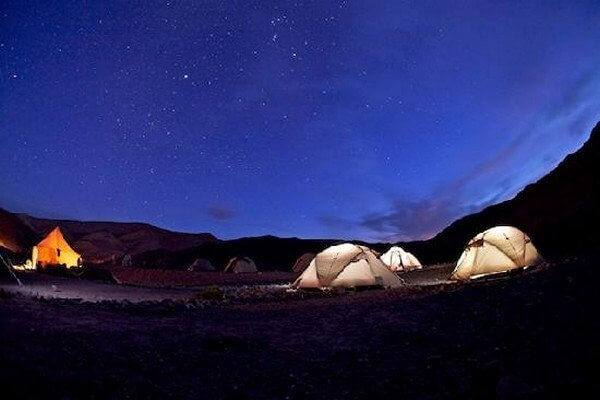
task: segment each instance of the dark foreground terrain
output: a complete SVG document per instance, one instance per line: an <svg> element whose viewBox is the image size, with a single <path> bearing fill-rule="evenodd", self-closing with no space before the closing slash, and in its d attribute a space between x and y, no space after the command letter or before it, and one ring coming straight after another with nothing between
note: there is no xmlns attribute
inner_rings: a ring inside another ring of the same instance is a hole
<svg viewBox="0 0 600 400"><path fill-rule="evenodd" d="M190 309L172 304L81 303L68 300L38 300L2 292L0 303L0 389L3 398L267 398L271 399L342 398L580 398L598 393L599 327L598 315L600 271L596 262L572 261L551 268L506 279L463 285L438 286L416 290L365 292L248 304L220 305Z"/></svg>

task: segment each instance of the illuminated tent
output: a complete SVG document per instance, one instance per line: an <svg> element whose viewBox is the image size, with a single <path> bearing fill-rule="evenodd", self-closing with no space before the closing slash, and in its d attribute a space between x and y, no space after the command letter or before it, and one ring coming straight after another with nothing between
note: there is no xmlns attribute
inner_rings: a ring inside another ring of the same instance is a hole
<svg viewBox="0 0 600 400"><path fill-rule="evenodd" d="M32 252L32 257L33 265L39 265L43 267L50 265L64 265L68 268L80 267L82 263L82 260L80 255L72 249L65 239L59 227L56 227L53 231L48 234L43 240L33 247Z"/></svg>
<svg viewBox="0 0 600 400"><path fill-rule="evenodd" d="M314 259L315 255L314 253L305 253L300 256L295 262L292 268L293 273L294 272L303 272L310 264L313 259Z"/></svg>
<svg viewBox="0 0 600 400"><path fill-rule="evenodd" d="M517 228L506 226L497 226L477 235L469 242L457 263L451 279L462 280L475 279L487 275L505 272L520 268L524 268L538 264L543 261L529 237Z"/></svg>
<svg viewBox="0 0 600 400"><path fill-rule="evenodd" d="M188 271L197 272L215 271L214 267L209 260L198 258L188 267Z"/></svg>
<svg viewBox="0 0 600 400"><path fill-rule="evenodd" d="M233 257L228 263L223 272L238 273L245 273L258 272L254 261L247 257Z"/></svg>
<svg viewBox="0 0 600 400"><path fill-rule="evenodd" d="M349 243L346 243L330 247L315 256L301 276L291 285L296 288L314 289L319 288L342 288L371 286L388 287L397 287L402 285L400 279L381 262L369 248Z"/></svg>
<svg viewBox="0 0 600 400"><path fill-rule="evenodd" d="M385 253L380 257L381 261L386 265L393 271L408 271L416 269L421 269L422 266L418 259L411 253L406 251L400 247L396 246L393 246Z"/></svg>

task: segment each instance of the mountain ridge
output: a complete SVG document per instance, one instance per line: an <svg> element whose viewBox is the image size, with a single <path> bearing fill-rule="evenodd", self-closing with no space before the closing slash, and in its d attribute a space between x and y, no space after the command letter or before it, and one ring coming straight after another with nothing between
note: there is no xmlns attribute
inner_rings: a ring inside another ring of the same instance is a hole
<svg viewBox="0 0 600 400"><path fill-rule="evenodd" d="M494 225L513 225L527 233L543 255L550 258L578 254L585 254L596 250L600 235L593 227L600 222L600 213L596 204L600 204L600 180L594 172L600 159L600 121L592 130L588 140L576 151L568 155L550 172L536 181L527 185L512 198L456 220L430 239L396 243L415 253L424 264L454 261L470 238ZM139 262L149 267L183 267L197 258L208 258L218 266L230 257L244 255L256 258L263 269L285 269L291 266L296 258L306 252L317 252L330 245L342 241L335 239L318 239L282 238L271 235L220 240L210 233L191 233L175 232L146 223L135 222L86 221L43 219L24 214L12 214L0 208L0 228L10 233L0 236L0 243L17 252L32 245L57 225L62 228L68 240L72 241L74 248L87 256L87 260L93 262L116 262L127 254L136 255ZM352 241L369 245L380 252L391 244Z"/></svg>
<svg viewBox="0 0 600 400"><path fill-rule="evenodd" d="M59 226L67 239L72 245L75 250L83 254L85 261L96 263L114 261L128 254L135 254L162 248L174 250L180 250L208 242L216 242L220 239L209 233L191 233L175 232L146 223L132 222L90 221L59 220L39 218L22 213L14 215L40 237L44 236L55 227Z"/></svg>
<svg viewBox="0 0 600 400"><path fill-rule="evenodd" d="M436 262L447 261L457 256L456 251L466 244L475 234L495 225L513 225L527 233L541 253L549 257L587 253L594 250L600 237L590 226L600 222L600 215L596 206L600 200L600 181L595 173L600 159L600 121L592 130L588 139L578 150L569 154L553 169L535 182L528 184L511 199L489 206L478 212L457 219L429 240L404 243L409 247L415 248L424 254L426 262Z"/></svg>

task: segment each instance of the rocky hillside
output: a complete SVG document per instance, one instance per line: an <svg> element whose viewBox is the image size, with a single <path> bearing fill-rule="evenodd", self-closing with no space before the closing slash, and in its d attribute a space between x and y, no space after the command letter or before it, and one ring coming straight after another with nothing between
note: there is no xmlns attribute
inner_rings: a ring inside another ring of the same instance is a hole
<svg viewBox="0 0 600 400"><path fill-rule="evenodd" d="M546 259L597 252L600 234L597 228L600 224L600 179L597 172L600 158L600 122L593 130L589 139L578 151L568 156L549 174L523 189L515 198L487 208L480 212L457 220L432 239L399 244L415 253L424 264L455 261L470 238L479 232L496 225L513 225L528 233ZM192 234L172 232L144 223L83 222L41 219L22 214L17 216L0 209L0 245L17 252L26 250L58 224L76 250L89 262L119 261L125 254L131 254L134 266L150 268L184 268L198 258L208 259L219 270L233 256L247 256L254 259L260 270L289 270L299 256L307 252L317 253L337 240L310 240L269 236L220 241L208 233ZM369 244L375 250L384 251L389 244Z"/></svg>
<svg viewBox="0 0 600 400"><path fill-rule="evenodd" d="M29 247L36 243L40 240L40 236L37 234L27 225L23 221L13 214L5 210L0 208L0 247L7 249L14 253L22 253L28 251Z"/></svg>
<svg viewBox="0 0 600 400"><path fill-rule="evenodd" d="M209 233L200 233L196 234L173 232L147 224L137 223L100 222L85 222L36 218L23 214L17 214L18 218L29 228L41 237L45 235L58 225L73 248L84 256L84 260L88 262L104 262L122 257L127 254L137 254L159 249L171 251L177 251L207 243L219 242L217 238Z"/></svg>
<svg viewBox="0 0 600 400"><path fill-rule="evenodd" d="M529 235L541 253L548 258L595 253L599 250L600 236L600 176L599 172L600 160L600 123L598 123L585 144L576 152L567 156L555 169L535 183L528 185L512 199L489 207L478 213L467 216L454 222L436 236L428 241L409 243L405 245L414 250L427 263L456 260L464 246L475 234L495 225L513 225L520 228Z"/></svg>
<svg viewBox="0 0 600 400"><path fill-rule="evenodd" d="M496 225L514 225L529 234L541 253L547 258L557 258L570 255L583 254L597 251L600 236L595 227L600 225L600 183L597 170L600 163L600 122L593 130L589 140L576 152L568 156L552 171L537 182L527 186L515 198L487 208L480 212L457 220L432 239L398 244L417 255L421 262L428 264L456 261L468 241L479 232ZM317 252L338 241L334 240L307 240L266 236L225 241L214 244L210 243L178 252L155 251L143 254L138 263L151 268L181 268L199 258L209 259L217 268L226 263L228 258L238 255L248 256L254 259L260 270L280 269L290 269L297 257L306 252ZM368 244L377 251L385 251L389 244Z"/></svg>

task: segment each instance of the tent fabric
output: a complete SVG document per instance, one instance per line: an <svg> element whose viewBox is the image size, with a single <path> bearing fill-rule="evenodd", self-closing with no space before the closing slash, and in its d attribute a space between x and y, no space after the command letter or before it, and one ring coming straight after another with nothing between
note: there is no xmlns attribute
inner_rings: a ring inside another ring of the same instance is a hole
<svg viewBox="0 0 600 400"><path fill-rule="evenodd" d="M257 272L257 268L253 260L247 257L233 257L228 263L223 272L238 273L248 273Z"/></svg>
<svg viewBox="0 0 600 400"><path fill-rule="evenodd" d="M32 255L33 265L39 265L43 267L50 265L60 265L64 264L68 268L78 267L81 266L82 260L80 254L74 251L65 239L59 227L57 227L50 233L32 249Z"/></svg>
<svg viewBox="0 0 600 400"><path fill-rule="evenodd" d="M188 267L188 271L215 271L215 269L211 262L208 260L200 258L198 258Z"/></svg>
<svg viewBox="0 0 600 400"><path fill-rule="evenodd" d="M314 253L305 253L300 256L295 262L292 268L293 273L294 272L298 272L298 273L302 272L309 266L311 261L314 259L315 255Z"/></svg>
<svg viewBox="0 0 600 400"><path fill-rule="evenodd" d="M406 251L398 246L393 246L385 253L380 257L381 261L386 265L393 271L406 271L423 268L418 259L411 253Z"/></svg>
<svg viewBox="0 0 600 400"><path fill-rule="evenodd" d="M539 264L543 259L539 254L528 236L517 228L508 226L497 226L479 234L470 241L459 259L451 277L452 279L461 280L473 279L491 274L506 272L514 269L527 267Z"/></svg>
<svg viewBox="0 0 600 400"><path fill-rule="evenodd" d="M123 258L121 262L121 266L123 267L127 267L128 268L133 266L133 258L132 254L126 254Z"/></svg>
<svg viewBox="0 0 600 400"><path fill-rule="evenodd" d="M310 289L362 287L366 286L397 287L402 285L400 279L381 262L378 258L369 248L349 243L345 243L330 247L315 256L303 273L292 285L292 287Z"/></svg>

